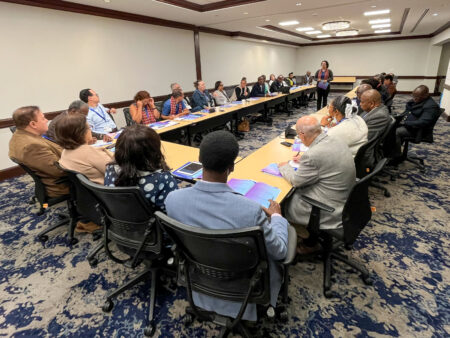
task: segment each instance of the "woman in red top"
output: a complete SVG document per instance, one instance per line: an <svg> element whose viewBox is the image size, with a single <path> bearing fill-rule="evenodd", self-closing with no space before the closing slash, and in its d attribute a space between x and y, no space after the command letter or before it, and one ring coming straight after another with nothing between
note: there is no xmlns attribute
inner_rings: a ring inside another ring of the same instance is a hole
<svg viewBox="0 0 450 338"><path fill-rule="evenodd" d="M138 124L148 125L148 124L156 122L160 117L160 112L155 108L154 100L147 91L139 91L134 98L134 103L130 105L129 110L130 108L130 113L133 120Z"/></svg>

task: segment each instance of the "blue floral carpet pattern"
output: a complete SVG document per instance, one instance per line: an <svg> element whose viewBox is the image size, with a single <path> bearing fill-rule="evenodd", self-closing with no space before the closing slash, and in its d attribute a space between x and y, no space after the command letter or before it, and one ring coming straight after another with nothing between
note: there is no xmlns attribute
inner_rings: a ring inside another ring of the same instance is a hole
<svg viewBox="0 0 450 338"><path fill-rule="evenodd" d="M365 263L372 273L374 286L365 286L355 273L348 273L343 265L337 265L333 289L340 297L327 300L322 294L322 265L318 262L298 263L291 271L289 318L288 323L265 323L263 329L266 337L450 337L450 267L449 204L450 179L449 164L450 135L447 122L440 118L435 130L435 144L414 147L418 155L426 156L427 171L424 175L411 165L403 164L398 168L403 174L394 182L387 182L392 198L385 198L379 190L371 190L371 201L376 210L369 225L365 228L351 253L353 257ZM58 219L54 211L62 211L64 207L49 210L44 216L36 216L37 207L28 203L33 193L33 183L29 177L24 176L0 183L0 332L1 337L141 337L148 313L149 295L149 283L141 284L119 296L111 313L105 315L101 309L106 294L126 280L130 272L126 267L116 264L102 255L97 268L91 268L85 258L95 244L90 235L78 235L79 243L69 248L65 241L65 230L56 230L44 246L34 238L41 228ZM187 304L183 287L172 292L162 288L158 290L156 311L157 337L213 337L219 333L214 324L195 323L187 329L183 323L184 310ZM241 157L247 155L276 136L303 114L314 112L315 101L309 107L298 110L293 116L275 115L273 126L254 124L241 142ZM408 97L400 95L395 105L400 109Z"/></svg>

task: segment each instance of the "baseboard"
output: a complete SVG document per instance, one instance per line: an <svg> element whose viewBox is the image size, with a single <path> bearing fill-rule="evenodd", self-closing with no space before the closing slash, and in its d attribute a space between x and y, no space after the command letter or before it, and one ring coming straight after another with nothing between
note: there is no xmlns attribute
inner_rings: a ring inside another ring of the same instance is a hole
<svg viewBox="0 0 450 338"><path fill-rule="evenodd" d="M0 170L0 181L4 181L4 180L16 177L25 174L25 171L19 166L16 166L12 167Z"/></svg>

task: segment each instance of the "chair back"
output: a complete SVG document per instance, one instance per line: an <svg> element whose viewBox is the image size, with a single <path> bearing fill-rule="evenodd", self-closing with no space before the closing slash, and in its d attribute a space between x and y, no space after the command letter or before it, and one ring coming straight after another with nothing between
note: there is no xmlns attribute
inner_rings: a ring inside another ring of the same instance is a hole
<svg viewBox="0 0 450 338"><path fill-rule="evenodd" d="M396 145L396 121L391 115L390 121L384 132L380 137L380 141L377 145L375 151L376 160L378 161L382 158L392 158Z"/></svg>
<svg viewBox="0 0 450 338"><path fill-rule="evenodd" d="M75 203L76 208L78 215L91 221L99 225L101 224L101 214L98 209L97 204L98 204L97 200L93 194L87 189L83 186L77 177L78 172L67 169L63 167L57 162L55 164L58 168L66 173L70 184L70 188L71 198Z"/></svg>
<svg viewBox="0 0 450 338"><path fill-rule="evenodd" d="M342 216L342 221L344 232L344 241L346 245L352 245L360 233L370 220L372 213L368 193L368 189L371 178L379 173L383 168L386 163L387 159L383 159L377 163L377 164L373 171L362 179L357 181L353 187L344 206Z"/></svg>
<svg viewBox="0 0 450 338"><path fill-rule="evenodd" d="M175 220L160 212L155 213L159 223L176 245L180 257L179 272L179 283L194 291L225 300L242 302L246 299L252 279L256 281L248 299L249 303L266 304L270 301L270 295L268 261L265 244L263 228L259 227L252 227L228 230L212 230L186 225ZM259 277L254 279L256 273Z"/></svg>
<svg viewBox="0 0 450 338"><path fill-rule="evenodd" d="M9 128L12 134L13 133L14 134L17 128L15 127L17 126L10 126Z"/></svg>
<svg viewBox="0 0 450 338"><path fill-rule="evenodd" d="M104 227L104 239L105 243L110 240L116 243L119 249L131 255L141 252L157 254L161 253L162 241L161 232L157 224L154 216L153 209L149 202L147 201L138 187L108 187L91 182L84 175L78 174L76 176L81 183L95 198L99 204L102 214L102 223Z"/></svg>
<svg viewBox="0 0 450 338"><path fill-rule="evenodd" d="M434 143L434 139L433 134L434 128L439 118L445 110L444 108L440 108L439 110L439 114L437 114L435 115L431 125L428 128L424 129L419 142Z"/></svg>
<svg viewBox="0 0 450 338"><path fill-rule="evenodd" d="M358 149L357 154L356 154L354 159L356 172L356 176L357 178L361 178L367 175L368 173L367 169L368 167L368 163L366 163L367 159L369 156L368 152L372 152L375 145L378 141L378 140L379 139L375 138L367 142Z"/></svg>
<svg viewBox="0 0 450 338"><path fill-rule="evenodd" d="M157 101L159 102L155 102L155 106L158 111L162 114L163 107L164 103L164 101Z"/></svg>
<svg viewBox="0 0 450 338"><path fill-rule="evenodd" d="M129 108L124 108L123 111L124 116L127 126L135 125L136 123L132 118Z"/></svg>

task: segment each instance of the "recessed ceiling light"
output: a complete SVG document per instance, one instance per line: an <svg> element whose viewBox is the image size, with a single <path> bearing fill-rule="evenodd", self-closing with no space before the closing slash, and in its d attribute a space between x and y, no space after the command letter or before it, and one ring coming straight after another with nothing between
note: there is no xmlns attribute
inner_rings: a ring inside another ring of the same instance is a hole
<svg viewBox="0 0 450 338"><path fill-rule="evenodd" d="M307 31L306 34L314 35L316 34L320 34L323 32L319 30L315 30L313 31Z"/></svg>
<svg viewBox="0 0 450 338"><path fill-rule="evenodd" d="M371 8L376 8L376 5L372 5Z"/></svg>
<svg viewBox="0 0 450 338"><path fill-rule="evenodd" d="M293 21L289 21L279 22L279 25L284 26L296 25L300 23L299 22L295 20L291 20Z"/></svg>
<svg viewBox="0 0 450 338"><path fill-rule="evenodd" d="M327 34L323 35L317 35L317 38L328 38L332 36L328 34Z"/></svg>
<svg viewBox="0 0 450 338"><path fill-rule="evenodd" d="M301 6L303 4L300 2L295 4L297 5L295 6Z"/></svg>
<svg viewBox="0 0 450 338"><path fill-rule="evenodd" d="M246 15L250 14L247 12L242 13L245 15Z"/></svg>
<svg viewBox="0 0 450 338"><path fill-rule="evenodd" d="M267 22L268 22L272 21L269 19L264 20Z"/></svg>
<svg viewBox="0 0 450 338"><path fill-rule="evenodd" d="M385 19L381 19L371 20L369 22L370 25L378 24L389 23L391 22L391 19L389 18Z"/></svg>
<svg viewBox="0 0 450 338"><path fill-rule="evenodd" d="M371 27L372 29L385 28L391 27L391 24L389 23L385 24L383 24L373 25Z"/></svg>
<svg viewBox="0 0 450 338"><path fill-rule="evenodd" d="M103 0L107 3L110 3L110 0Z"/></svg>
<svg viewBox="0 0 450 338"><path fill-rule="evenodd" d="M300 32L312 31L315 29L312 27L299 27L295 29Z"/></svg>
<svg viewBox="0 0 450 338"><path fill-rule="evenodd" d="M336 36L340 37L347 36L353 36L358 35L358 30L354 29L349 29L351 30L345 30L336 32Z"/></svg>
<svg viewBox="0 0 450 338"><path fill-rule="evenodd" d="M434 16L438 16L438 13L433 13L435 14L431 14Z"/></svg>
<svg viewBox="0 0 450 338"><path fill-rule="evenodd" d="M373 32L378 34L382 33L388 33L392 31L389 29L385 29L383 30L376 30Z"/></svg>
<svg viewBox="0 0 450 338"><path fill-rule="evenodd" d="M345 29L350 27L350 22L348 21L334 21L330 22L327 22L322 25L322 29L325 30L338 30Z"/></svg>
<svg viewBox="0 0 450 338"><path fill-rule="evenodd" d="M390 9L384 9L386 10L382 10L372 11L364 12L364 16L372 16L377 15L388 14L390 13Z"/></svg>

